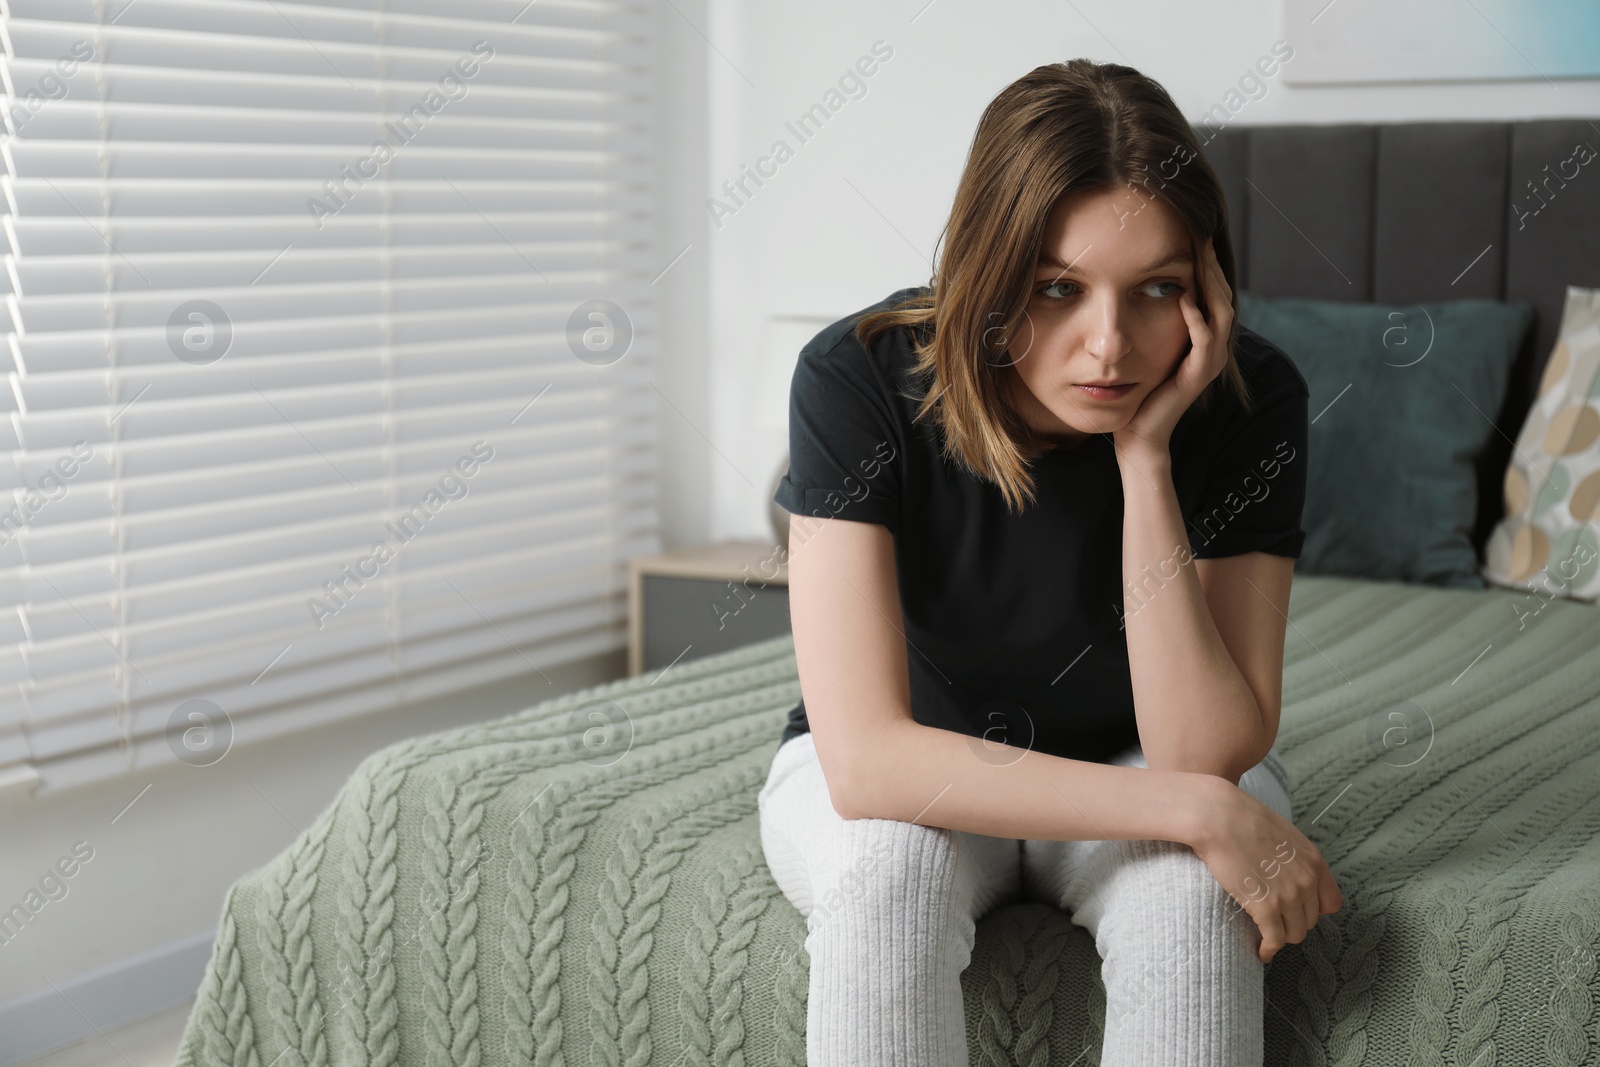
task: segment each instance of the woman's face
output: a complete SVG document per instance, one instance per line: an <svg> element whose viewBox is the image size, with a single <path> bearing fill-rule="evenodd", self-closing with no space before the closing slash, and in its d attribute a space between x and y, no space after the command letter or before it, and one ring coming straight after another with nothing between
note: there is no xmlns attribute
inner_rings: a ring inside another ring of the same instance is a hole
<svg viewBox="0 0 1600 1067"><path fill-rule="evenodd" d="M1194 245L1180 217L1162 199L1142 197L1131 188L1105 187L1062 196L1048 217L1026 311L1009 349L1005 386L1016 410L1043 438L1072 448L1090 434L1117 431L1129 421L1147 395L1173 373L1191 340L1177 297L1195 285Z"/></svg>

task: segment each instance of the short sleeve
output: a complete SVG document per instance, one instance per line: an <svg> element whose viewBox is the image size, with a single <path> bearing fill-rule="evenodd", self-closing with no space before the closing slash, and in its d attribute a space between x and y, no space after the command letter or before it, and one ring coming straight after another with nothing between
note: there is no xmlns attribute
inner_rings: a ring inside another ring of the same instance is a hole
<svg viewBox="0 0 1600 1067"><path fill-rule="evenodd" d="M893 391L863 347L849 336L826 348L820 338L801 350L791 383L789 407L789 467L774 493L774 501L793 514L879 523L896 532L898 525L903 443Z"/></svg>
<svg viewBox="0 0 1600 1067"><path fill-rule="evenodd" d="M1308 393L1302 383L1256 405L1244 418L1244 425L1223 443L1209 463L1198 505L1187 523L1192 553L1195 558L1227 557L1257 551L1299 559L1307 534L1301 525L1307 485Z"/></svg>

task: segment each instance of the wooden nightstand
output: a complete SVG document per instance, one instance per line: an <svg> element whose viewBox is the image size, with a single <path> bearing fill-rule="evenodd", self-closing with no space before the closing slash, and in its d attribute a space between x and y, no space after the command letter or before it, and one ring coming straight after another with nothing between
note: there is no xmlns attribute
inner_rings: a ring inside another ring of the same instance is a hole
<svg viewBox="0 0 1600 1067"><path fill-rule="evenodd" d="M790 632L786 566L787 552L775 543L732 541L630 559L630 606L629 673L633 675L775 637Z"/></svg>

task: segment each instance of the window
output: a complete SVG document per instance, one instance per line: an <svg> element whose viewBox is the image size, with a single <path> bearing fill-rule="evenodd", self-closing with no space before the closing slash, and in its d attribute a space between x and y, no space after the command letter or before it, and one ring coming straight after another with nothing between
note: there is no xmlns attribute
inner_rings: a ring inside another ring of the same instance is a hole
<svg viewBox="0 0 1600 1067"><path fill-rule="evenodd" d="M0 439L12 501L0 524L0 787L54 789L176 760L204 766L236 744L534 670L625 643L625 559L658 546L654 491L649 170L647 15L627 4L524 1L9 0L0 24L4 36L5 420Z"/></svg>

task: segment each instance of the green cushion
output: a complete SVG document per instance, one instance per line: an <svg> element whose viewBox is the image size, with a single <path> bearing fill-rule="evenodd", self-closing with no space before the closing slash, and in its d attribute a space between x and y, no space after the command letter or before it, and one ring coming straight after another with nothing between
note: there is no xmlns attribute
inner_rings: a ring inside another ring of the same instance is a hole
<svg viewBox="0 0 1600 1067"><path fill-rule="evenodd" d="M1277 344L1298 365L1310 388L1309 484L1302 525L1308 534L1296 572L1482 588L1472 534L1476 512L1475 459L1495 432L1493 421L1503 401L1511 367L1533 315L1531 304L1472 299L1405 306L1262 297L1241 291L1238 298L1239 322Z"/></svg>

